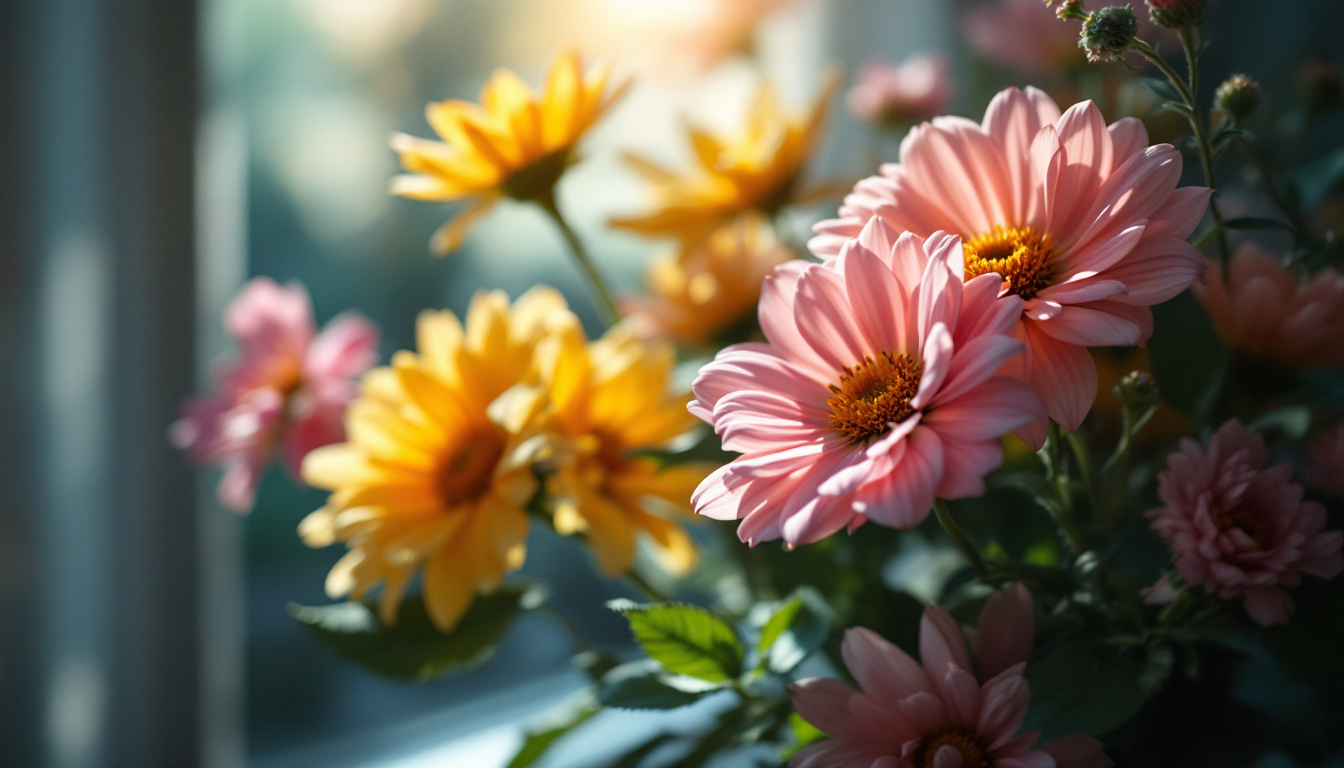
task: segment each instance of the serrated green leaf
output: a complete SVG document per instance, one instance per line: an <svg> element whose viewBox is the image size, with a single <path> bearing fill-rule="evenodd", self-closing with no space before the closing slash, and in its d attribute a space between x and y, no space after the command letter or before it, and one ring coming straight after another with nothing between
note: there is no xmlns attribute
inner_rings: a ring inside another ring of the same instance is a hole
<svg viewBox="0 0 1344 768"><path fill-rule="evenodd" d="M584 723L600 710L591 706L584 706L573 712L561 722L553 726L541 730L528 733L523 745L505 768L527 768L543 757L558 739Z"/></svg>
<svg viewBox="0 0 1344 768"><path fill-rule="evenodd" d="M694 679L684 677L678 678L664 674L659 665L646 661L637 661L615 668L603 678L598 697L599 704L608 707L631 709L674 709L696 702L717 688L698 681L699 685L690 684Z"/></svg>
<svg viewBox="0 0 1344 768"><path fill-rule="evenodd" d="M825 641L830 630L831 620L824 601L814 590L802 588L775 613L763 628L758 650L766 654L769 668L780 675L792 670Z"/></svg>
<svg viewBox="0 0 1344 768"><path fill-rule="evenodd" d="M470 669L490 658L518 615L544 601L544 589L537 586L517 586L509 585L491 594L478 596L451 634L442 633L431 623L419 594L409 595L401 603L394 626L384 626L370 607L356 601L325 606L290 605L290 614L310 630L324 646L343 659L354 662L378 674L399 679L425 681L459 669Z"/></svg>
<svg viewBox="0 0 1344 768"><path fill-rule="evenodd" d="M650 658L658 662L670 673L686 675L710 682L721 682L737 677L742 671L743 648L729 625L706 610L692 605L673 603L651 605L637 604L627 600L609 602L609 607L625 616L637 640Z"/></svg>

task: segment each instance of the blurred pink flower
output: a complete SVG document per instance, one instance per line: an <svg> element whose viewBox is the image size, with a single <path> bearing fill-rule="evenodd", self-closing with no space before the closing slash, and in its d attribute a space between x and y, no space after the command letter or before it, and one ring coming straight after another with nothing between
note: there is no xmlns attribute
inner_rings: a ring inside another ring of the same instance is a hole
<svg viewBox="0 0 1344 768"><path fill-rule="evenodd" d="M1242 243L1232 258L1228 279L1224 280L1221 267L1215 264L1205 282L1193 286L1193 291L1205 308L1219 334L1230 347L1293 368L1306 369L1344 365L1344 275L1329 267L1307 277L1296 268L1284 267L1280 258L1253 243Z"/></svg>
<svg viewBox="0 0 1344 768"><path fill-rule="evenodd" d="M1009 87L994 97L981 124L959 117L940 117L915 127L902 142L899 163L882 165L881 174L859 182L840 207L839 218L818 223L809 246L820 258L829 259L872 218L882 219L894 232L909 231L925 236L940 229L963 237L967 279L993 272L1003 276L1003 292L1024 299L1022 321L1013 332L1027 352L1008 364L1012 373L1027 380L1045 400L1048 416L1070 431L1078 428L1096 398L1097 372L1087 347L1143 345L1153 332L1150 307L1174 297L1202 275L1205 259L1185 240L1204 214L1211 190L1200 187L1177 188L1183 166L1179 152L1169 144L1149 146L1146 130L1136 118L1121 119L1108 127L1092 101L1078 103L1062 114L1047 94L1030 87L1023 91ZM1017 433L1037 447L1044 442L1046 422L1042 419Z"/></svg>
<svg viewBox="0 0 1344 768"><path fill-rule="evenodd" d="M1226 599L1242 597L1249 616L1263 626L1286 623L1292 611L1292 600L1285 588L1299 585L1302 572L1330 580L1344 571L1344 532L1323 530L1327 513L1320 503L1303 500L1303 487L1291 481L1292 467L1286 464L1267 467L1268 455L1263 439L1234 419L1219 427L1204 448L1188 438L1182 441L1180 449L1168 457L1167 470L1159 476L1159 492L1165 506L1148 512L1154 529L1161 534L1175 554L1175 566L1186 582ZM1160 585L1149 598L1154 603L1172 594Z"/></svg>
<svg viewBox="0 0 1344 768"><path fill-rule="evenodd" d="M1027 75L1047 75L1085 61L1078 44L1080 33L1079 22L1063 22L1040 0L996 0L967 10L963 19L963 31L968 42L976 54L986 60L1010 67Z"/></svg>
<svg viewBox="0 0 1344 768"><path fill-rule="evenodd" d="M846 97L849 110L858 119L872 123L886 122L909 123L924 120L946 111L950 105L952 90L947 60L943 56L925 54L913 57L898 65L879 60L869 62L858 74Z"/></svg>
<svg viewBox="0 0 1344 768"><path fill-rule="evenodd" d="M267 277L251 279L225 312L225 327L241 346L239 360L215 372L221 391L191 398L183 407L183 418L172 426L170 437L176 446L187 450L194 463L220 465L224 471L218 490L219 501L232 511L247 512L253 506L256 490L273 453L279 450L289 471L297 477L302 458L315 448L344 440L344 411L356 393L355 379L377 362L378 330L368 321L352 312L335 318L317 335L308 293L297 283L282 287Z"/></svg>
<svg viewBox="0 0 1344 768"><path fill-rule="evenodd" d="M1029 683L1021 676L1034 642L1032 599L1026 588L1019 583L990 597L982 611L969 653L962 632L951 615L939 606L928 606L921 622L919 643L922 666L899 648L864 627L847 630L841 648L846 667L859 684L860 691L833 679L810 678L791 686L792 700L800 716L832 737L806 746L790 759L790 768L965 768L994 766L998 768L1102 768L1113 765L1096 738L1071 734L1037 748L1038 731L1016 735L1030 701Z"/></svg>
<svg viewBox="0 0 1344 768"><path fill-rule="evenodd" d="M1040 415L1041 401L1024 382L995 374L1022 346L1007 336L1022 306L1017 297L998 298L998 277L988 276L963 283L961 245L958 238L935 232L926 242L908 232L899 238L876 219L829 264L789 262L765 280L758 310L767 343L738 344L722 350L694 381L691 411L714 426L726 449L746 454L707 477L692 498L698 513L720 520L743 519L737 534L750 544L782 537L790 546L815 542L847 526L851 531L867 520L905 530L924 520L936 497L959 498L984 494L983 476L1003 461L998 437Z"/></svg>
<svg viewBox="0 0 1344 768"><path fill-rule="evenodd" d="M1307 464L1302 474L1304 482L1311 487L1344 495L1344 421L1339 421L1323 430L1309 443L1307 451Z"/></svg>

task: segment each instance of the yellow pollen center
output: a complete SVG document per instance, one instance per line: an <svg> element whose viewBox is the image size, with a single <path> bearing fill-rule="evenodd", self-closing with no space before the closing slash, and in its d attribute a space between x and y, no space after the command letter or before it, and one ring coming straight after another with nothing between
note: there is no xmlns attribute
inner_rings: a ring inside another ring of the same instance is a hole
<svg viewBox="0 0 1344 768"><path fill-rule="evenodd" d="M989 768L991 763L986 749L974 735L953 729L947 729L936 733L927 739L917 753L915 764L927 768L934 766L936 754L943 746L951 746L959 752L963 759L963 768Z"/></svg>
<svg viewBox="0 0 1344 768"><path fill-rule="evenodd" d="M827 402L831 409L829 424L831 428L855 441L864 441L880 435L888 429L888 425L902 422L915 412L909 403L918 391L923 371L922 363L908 355L879 352L876 357L866 356L863 361L845 368L837 384L828 386L833 395Z"/></svg>
<svg viewBox="0 0 1344 768"><path fill-rule="evenodd" d="M1002 276L1005 291L1027 299L1033 298L1040 290L1052 285L1052 237L1047 233L1038 233L1028 226L1024 228L995 226L992 231L964 242L965 279L970 280L981 275L993 272Z"/></svg>
<svg viewBox="0 0 1344 768"><path fill-rule="evenodd" d="M477 500L490 488L495 469L504 451L504 437L491 431L470 435L443 458L439 475L441 492L445 505L449 506Z"/></svg>

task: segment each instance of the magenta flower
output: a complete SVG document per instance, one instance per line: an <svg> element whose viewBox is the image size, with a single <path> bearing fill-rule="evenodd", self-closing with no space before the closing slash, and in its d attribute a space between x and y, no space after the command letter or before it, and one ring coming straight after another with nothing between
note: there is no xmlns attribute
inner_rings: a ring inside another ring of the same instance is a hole
<svg viewBox="0 0 1344 768"><path fill-rule="evenodd" d="M847 106L852 114L860 120L872 123L885 121L902 122L916 122L944 112L948 109L952 94L952 88L947 60L943 56L926 54L913 57L898 65L879 60L871 61L860 70L846 97Z"/></svg>
<svg viewBox="0 0 1344 768"><path fill-rule="evenodd" d="M1159 491L1165 506L1148 512L1153 525L1174 551L1176 568L1187 583L1227 599L1242 597L1249 616L1263 626L1286 623L1292 611L1292 600L1285 588L1298 586L1303 573L1330 580L1344 571L1344 532L1324 530L1327 512L1320 503L1303 500L1303 487L1291 481L1292 467L1286 464L1267 467L1268 455L1263 439L1234 419L1217 429L1205 448L1186 438L1168 459L1167 470L1159 476ZM1174 596L1161 582L1149 597L1153 603Z"/></svg>
<svg viewBox="0 0 1344 768"><path fill-rule="evenodd" d="M1326 428L1313 438L1307 448L1307 462L1302 474L1304 482L1310 487L1344 495L1344 419Z"/></svg>
<svg viewBox="0 0 1344 768"><path fill-rule="evenodd" d="M881 218L891 229L926 236L939 229L962 237L967 279L995 272L1003 277L1002 292L1023 298L1022 322L1013 333L1027 351L1009 367L1033 386L1045 401L1048 416L1070 431L1078 428L1096 398L1097 372L1087 347L1144 345L1153 330L1150 306L1174 297L1202 275L1206 261L1186 240L1204 213L1211 192L1205 188L1176 188L1183 167L1179 151L1167 144L1150 146L1141 122L1129 117L1108 126L1092 102L1078 103L1062 114L1056 104L1040 90L1009 88L997 94L980 124L958 117L942 117L913 128L900 147L900 163L883 165L881 175L860 181L833 220L818 223L810 247L820 258L831 258L872 219ZM1037 447L1045 440L1043 419L1018 433Z"/></svg>
<svg viewBox="0 0 1344 768"><path fill-rule="evenodd" d="M279 451L289 472L297 477L303 457L315 448L344 440L344 411L357 392L355 379L377 362L378 329L353 312L335 318L318 335L307 291L297 283L282 287L267 277L251 279L225 312L225 327L241 346L239 360L215 372L220 391L192 398L183 407L183 418L172 426L170 437L175 446L186 449L195 463L219 465L224 470L217 493L224 507L241 512L251 510L263 473L273 454Z"/></svg>
<svg viewBox="0 0 1344 768"><path fill-rule="evenodd" d="M989 598L980 616L970 652L960 629L951 615L938 606L928 606L922 618L919 643L923 665L867 628L852 628L846 632L841 649L846 666L861 688L856 690L836 680L817 678L802 680L791 687L793 703L800 716L832 737L802 748L790 761L790 768L1103 768L1113 765L1095 738L1071 734L1037 748L1038 732L1016 735L1030 701L1029 685L1022 675L1034 641L1031 594L1019 583Z"/></svg>
<svg viewBox="0 0 1344 768"><path fill-rule="evenodd" d="M1022 305L1017 297L998 298L999 277L992 275L964 282L960 239L937 232L926 241L907 233L898 238L876 219L828 265L789 262L765 280L758 310L767 343L738 344L722 350L694 381L691 411L714 426L726 449L745 454L707 477L692 498L698 513L721 520L740 519L739 537L750 544L782 537L790 546L815 542L846 526L852 531L868 519L905 530L924 520L936 497L959 498L983 494L983 476L1002 462L999 436L1041 415L1041 400L1021 381L995 374L1022 347L1008 336Z"/></svg>

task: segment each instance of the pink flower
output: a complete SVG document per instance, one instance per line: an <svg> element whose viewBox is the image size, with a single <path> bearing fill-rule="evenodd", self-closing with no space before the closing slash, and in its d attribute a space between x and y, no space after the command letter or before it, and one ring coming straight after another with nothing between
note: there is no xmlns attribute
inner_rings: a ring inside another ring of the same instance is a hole
<svg viewBox="0 0 1344 768"><path fill-rule="evenodd" d="M1203 284L1194 286L1193 291L1205 308L1219 334L1231 348L1293 368L1306 369L1344 365L1344 284L1344 275L1332 268L1326 268L1309 277L1297 269L1284 266L1279 258L1254 243L1243 243L1234 254L1227 280L1218 265Z"/></svg>
<svg viewBox="0 0 1344 768"><path fill-rule="evenodd" d="M1304 482L1311 487L1344 495L1344 421L1339 421L1319 433L1310 443L1307 450L1307 464L1302 474Z"/></svg>
<svg viewBox="0 0 1344 768"><path fill-rule="evenodd" d="M1029 685L1022 675L1034 638L1031 595L1019 583L991 597L981 612L970 653L954 617L938 606L927 607L920 625L920 663L870 630L855 627L846 632L841 649L846 666L861 687L858 691L836 680L817 678L802 680L791 687L793 703L800 716L832 737L803 748L790 760L790 768L964 768L993 766L997 768L1102 768L1113 765L1096 739L1081 735L1064 736L1038 748L1039 732L1016 735L1030 701Z"/></svg>
<svg viewBox="0 0 1344 768"><path fill-rule="evenodd" d="M187 450L195 463L220 465L224 471L217 493L223 506L244 513L253 507L256 490L273 453L279 448L289 471L297 478L302 458L315 448L344 440L343 421L346 407L356 394L355 379L377 362L378 331L370 322L353 313L335 318L317 335L307 290L297 283L282 287L266 277L252 279L226 310L225 327L241 346L240 359L215 373L221 391L192 398L183 408L183 418L173 425L170 436L174 444Z"/></svg>
<svg viewBox="0 0 1344 768"><path fill-rule="evenodd" d="M1344 532L1323 530L1327 516L1322 504L1304 500L1302 487L1291 482L1292 467L1285 464L1266 468L1268 452L1262 439L1234 419L1219 427L1205 448L1186 438L1168 459L1167 470L1159 476L1159 491L1165 506L1147 514L1175 554L1175 566L1188 584L1204 588L1224 599L1242 597L1249 616L1262 626L1287 623L1293 604L1285 588L1299 585L1302 572L1330 580L1344 571Z"/></svg>
<svg viewBox="0 0 1344 768"><path fill-rule="evenodd" d="M1014 331L1027 353L1009 364L1014 374L1026 379L1045 400L1048 416L1069 430L1077 429L1095 399L1098 373L1086 347L1143 345L1153 331L1150 306L1174 297L1202 275L1205 259L1185 240L1201 219L1211 193L1207 188L1176 188L1183 167L1179 151L1167 144L1151 146L1141 122L1127 117L1108 127L1092 101L1076 104L1063 114L1041 90L1009 88L995 96L981 125L960 117L942 117L913 128L900 147L900 163L883 165L881 175L865 179L846 197L838 219L818 223L810 247L819 257L830 258L871 219L880 218L892 229L925 236L940 229L963 237L967 279L995 271L1004 277L1003 291L1024 299L1022 322ZM1045 438L1043 419L1018 433L1038 447Z"/></svg>
<svg viewBox="0 0 1344 768"><path fill-rule="evenodd" d="M968 10L963 19L963 31L968 42L977 55L986 60L1010 67L1024 74L1047 75L1072 65L1084 63L1083 55L1078 46L1079 26L1078 22L1063 22L1040 0L997 0Z"/></svg>
<svg viewBox="0 0 1344 768"><path fill-rule="evenodd" d="M900 122L914 122L926 119L946 111L950 103L952 92L947 60L939 55L921 55L910 58L899 66L880 60L871 61L859 72L847 95L847 104L851 113L862 121L874 123L885 121Z"/></svg>
<svg viewBox="0 0 1344 768"><path fill-rule="evenodd" d="M874 221L829 264L786 263L764 282L758 314L767 343L738 344L725 349L703 368L693 386L692 412L714 426L726 449L745 454L707 477L691 499L699 513L719 520L742 519L738 536L750 544L782 537L790 546L815 542L847 526L852 531L868 519L902 530L924 520L936 497L959 498L984 494L983 476L1002 462L999 436L1039 416L1043 409L1038 397L1021 381L995 374L1022 346L1008 337L1022 303L1015 297L999 298L997 275L963 282L961 244L956 237L937 232L926 241L907 233L898 238L880 221Z"/></svg>

